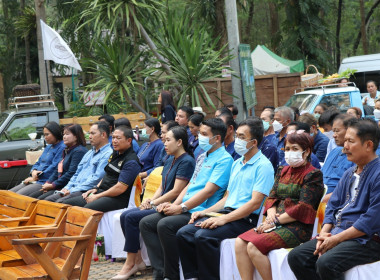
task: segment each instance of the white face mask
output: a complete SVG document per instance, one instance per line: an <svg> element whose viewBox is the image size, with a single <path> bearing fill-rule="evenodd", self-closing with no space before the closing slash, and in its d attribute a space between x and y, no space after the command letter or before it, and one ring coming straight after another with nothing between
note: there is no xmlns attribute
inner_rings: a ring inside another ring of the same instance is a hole
<svg viewBox="0 0 380 280"><path fill-rule="evenodd" d="M373 112L375 119L376 119L380 120L380 110L377 109L376 108Z"/></svg>
<svg viewBox="0 0 380 280"><path fill-rule="evenodd" d="M255 139L248 141L242 140L236 137L234 147L235 152L241 156L244 156L249 150L253 148L253 146L250 148L246 148L247 144Z"/></svg>
<svg viewBox="0 0 380 280"><path fill-rule="evenodd" d="M282 130L283 129L283 125L281 123L276 120L275 120L272 125L275 132L278 132Z"/></svg>
<svg viewBox="0 0 380 280"><path fill-rule="evenodd" d="M298 151L285 151L285 161L290 165L288 166L294 167L298 167L304 164L305 161L302 156L304 152Z"/></svg>

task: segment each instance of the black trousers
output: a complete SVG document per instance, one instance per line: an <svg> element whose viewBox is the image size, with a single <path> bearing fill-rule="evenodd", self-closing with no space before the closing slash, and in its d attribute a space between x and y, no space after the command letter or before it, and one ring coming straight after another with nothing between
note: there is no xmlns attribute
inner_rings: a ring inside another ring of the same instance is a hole
<svg viewBox="0 0 380 280"><path fill-rule="evenodd" d="M187 225L191 217L190 212L172 216L166 216L160 213L156 213L145 217L141 220L139 225L141 234L147 249L149 258L154 271L154 278L159 279L164 276L172 280L176 280L179 279L179 257L176 239L176 234L179 229L185 225Z"/></svg>
<svg viewBox="0 0 380 280"><path fill-rule="evenodd" d="M220 257L220 245L223 240L229 238L233 238L255 227L246 219L242 219L225 224L214 229L202 229L194 224L189 224L181 228L177 233L177 241L181 263L185 279L194 278L211 280L215 279L216 280L220 279L219 275ZM208 218L204 218L197 220L197 222L205 220ZM256 215L254 223L256 226L257 220L257 216Z"/></svg>
<svg viewBox="0 0 380 280"><path fill-rule="evenodd" d="M92 202L88 203L87 203L85 199L83 199L82 194L78 196L74 197L64 200L64 203L67 204L74 206L78 206L98 211L106 212L115 210L122 209L128 206L129 198L128 200L122 199L119 197L102 197Z"/></svg>
<svg viewBox="0 0 380 280"><path fill-rule="evenodd" d="M365 245L353 240L344 241L328 251L320 257L313 255L316 247L317 240L313 239L293 249L288 256L288 262L290 267L298 280L344 280L344 272L358 265L360 265L375 262L380 260L380 243L373 240L368 241Z"/></svg>

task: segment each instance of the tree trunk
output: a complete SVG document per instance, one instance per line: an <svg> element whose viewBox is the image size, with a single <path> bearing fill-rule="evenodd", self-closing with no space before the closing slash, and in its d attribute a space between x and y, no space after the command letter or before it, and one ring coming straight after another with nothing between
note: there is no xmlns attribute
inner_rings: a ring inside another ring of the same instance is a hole
<svg viewBox="0 0 380 280"><path fill-rule="evenodd" d="M247 37L250 37L251 33L252 25L253 25L254 7L254 0L250 1L248 5L249 5L248 16L246 28L245 32Z"/></svg>
<svg viewBox="0 0 380 280"><path fill-rule="evenodd" d="M361 36L363 48L364 54L368 54L368 46L366 28L365 17L364 0L359 0L360 4L360 9L361 27Z"/></svg>
<svg viewBox="0 0 380 280"><path fill-rule="evenodd" d="M275 52L277 52L277 50L279 42L278 38L279 24L278 12L277 5L273 2L269 2L270 18L270 25L271 43L272 50Z"/></svg>
<svg viewBox="0 0 380 280"><path fill-rule="evenodd" d="M214 36L215 38L220 36L220 39L218 43L218 48L220 49L228 43L227 31L226 26L225 8L224 0L216 0L215 3L215 12L216 16L214 28ZM224 53L225 56L228 53Z"/></svg>
<svg viewBox="0 0 380 280"><path fill-rule="evenodd" d="M46 22L45 4L45 0L35 0L36 19L37 31L38 56L39 64L39 74L41 90L41 94L48 94L48 91L53 96L53 79L52 75L50 71L50 64L48 60L45 67L45 63L43 51L43 46L41 28L40 19Z"/></svg>
<svg viewBox="0 0 380 280"><path fill-rule="evenodd" d="M125 90L126 89L123 89L123 93L124 97L136 110L140 111L145 114L145 116L149 119L151 118L150 114L142 107L137 103L139 102L134 101L128 94Z"/></svg>
<svg viewBox="0 0 380 280"><path fill-rule="evenodd" d="M26 78L27 84L28 84L32 83L30 63L30 49L29 34L26 34L24 38L25 46L25 66ZM20 7L22 15L24 13L25 5L25 0L20 0Z"/></svg>
<svg viewBox="0 0 380 280"><path fill-rule="evenodd" d="M373 5L367 15L365 19L365 27L368 23L370 18L374 12L374 11L380 3L380 0L377 0ZM362 35L361 31L360 30L355 41L353 49L353 54L355 55L361 39Z"/></svg>
<svg viewBox="0 0 380 280"><path fill-rule="evenodd" d="M337 17L336 36L336 69L338 70L340 63L341 57L340 59L341 54L340 45L340 32L341 24L342 6L343 0L339 0L338 3L338 13Z"/></svg>
<svg viewBox="0 0 380 280"><path fill-rule="evenodd" d="M5 93L4 89L3 78L2 73L0 73L0 111L1 111L5 110L6 106L5 105Z"/></svg>

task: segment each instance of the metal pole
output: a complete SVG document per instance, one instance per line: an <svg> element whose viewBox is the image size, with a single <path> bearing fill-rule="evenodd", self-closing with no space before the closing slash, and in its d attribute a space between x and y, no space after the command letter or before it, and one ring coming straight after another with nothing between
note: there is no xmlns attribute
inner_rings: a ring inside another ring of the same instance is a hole
<svg viewBox="0 0 380 280"><path fill-rule="evenodd" d="M46 79L46 80L48 95L50 95L50 87L48 86L49 82L48 73L48 69L46 60L44 60L45 64Z"/></svg>
<svg viewBox="0 0 380 280"><path fill-rule="evenodd" d="M72 75L72 87L73 101L76 101L76 92L75 88L74 75L74 69L75 68L71 67Z"/></svg>
<svg viewBox="0 0 380 280"><path fill-rule="evenodd" d="M233 95L237 97L233 99L234 104L238 107L239 113L237 117L237 121L239 122L245 119L247 115L246 109L244 105L244 101L243 97L241 79L239 60L238 53L238 47L240 43L238 26L237 13L236 0L225 0L225 4L226 22L228 38L229 49L234 58L230 61L230 65L234 73L237 77L232 76L232 87Z"/></svg>

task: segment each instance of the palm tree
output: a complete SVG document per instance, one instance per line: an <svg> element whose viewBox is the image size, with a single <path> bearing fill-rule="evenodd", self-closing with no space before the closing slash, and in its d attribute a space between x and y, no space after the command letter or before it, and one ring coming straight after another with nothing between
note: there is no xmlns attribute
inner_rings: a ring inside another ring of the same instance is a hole
<svg viewBox="0 0 380 280"><path fill-rule="evenodd" d="M125 41L116 39L112 41L107 38L105 40L99 42L94 45L94 58L86 60L84 60L85 64L90 70L90 72L94 75L95 79L92 83L85 87L87 91L99 90L99 92L105 92L105 96L104 100L106 103L108 98L115 98L115 94L119 94L121 100L125 100L131 104L136 109L144 113L149 119L151 115L134 100L139 93L139 86L143 86L137 82L139 76L148 76L151 71L153 71L144 66L142 60L140 59L142 54L141 52L136 53L132 44ZM134 69L142 69L144 70L137 71Z"/></svg>

